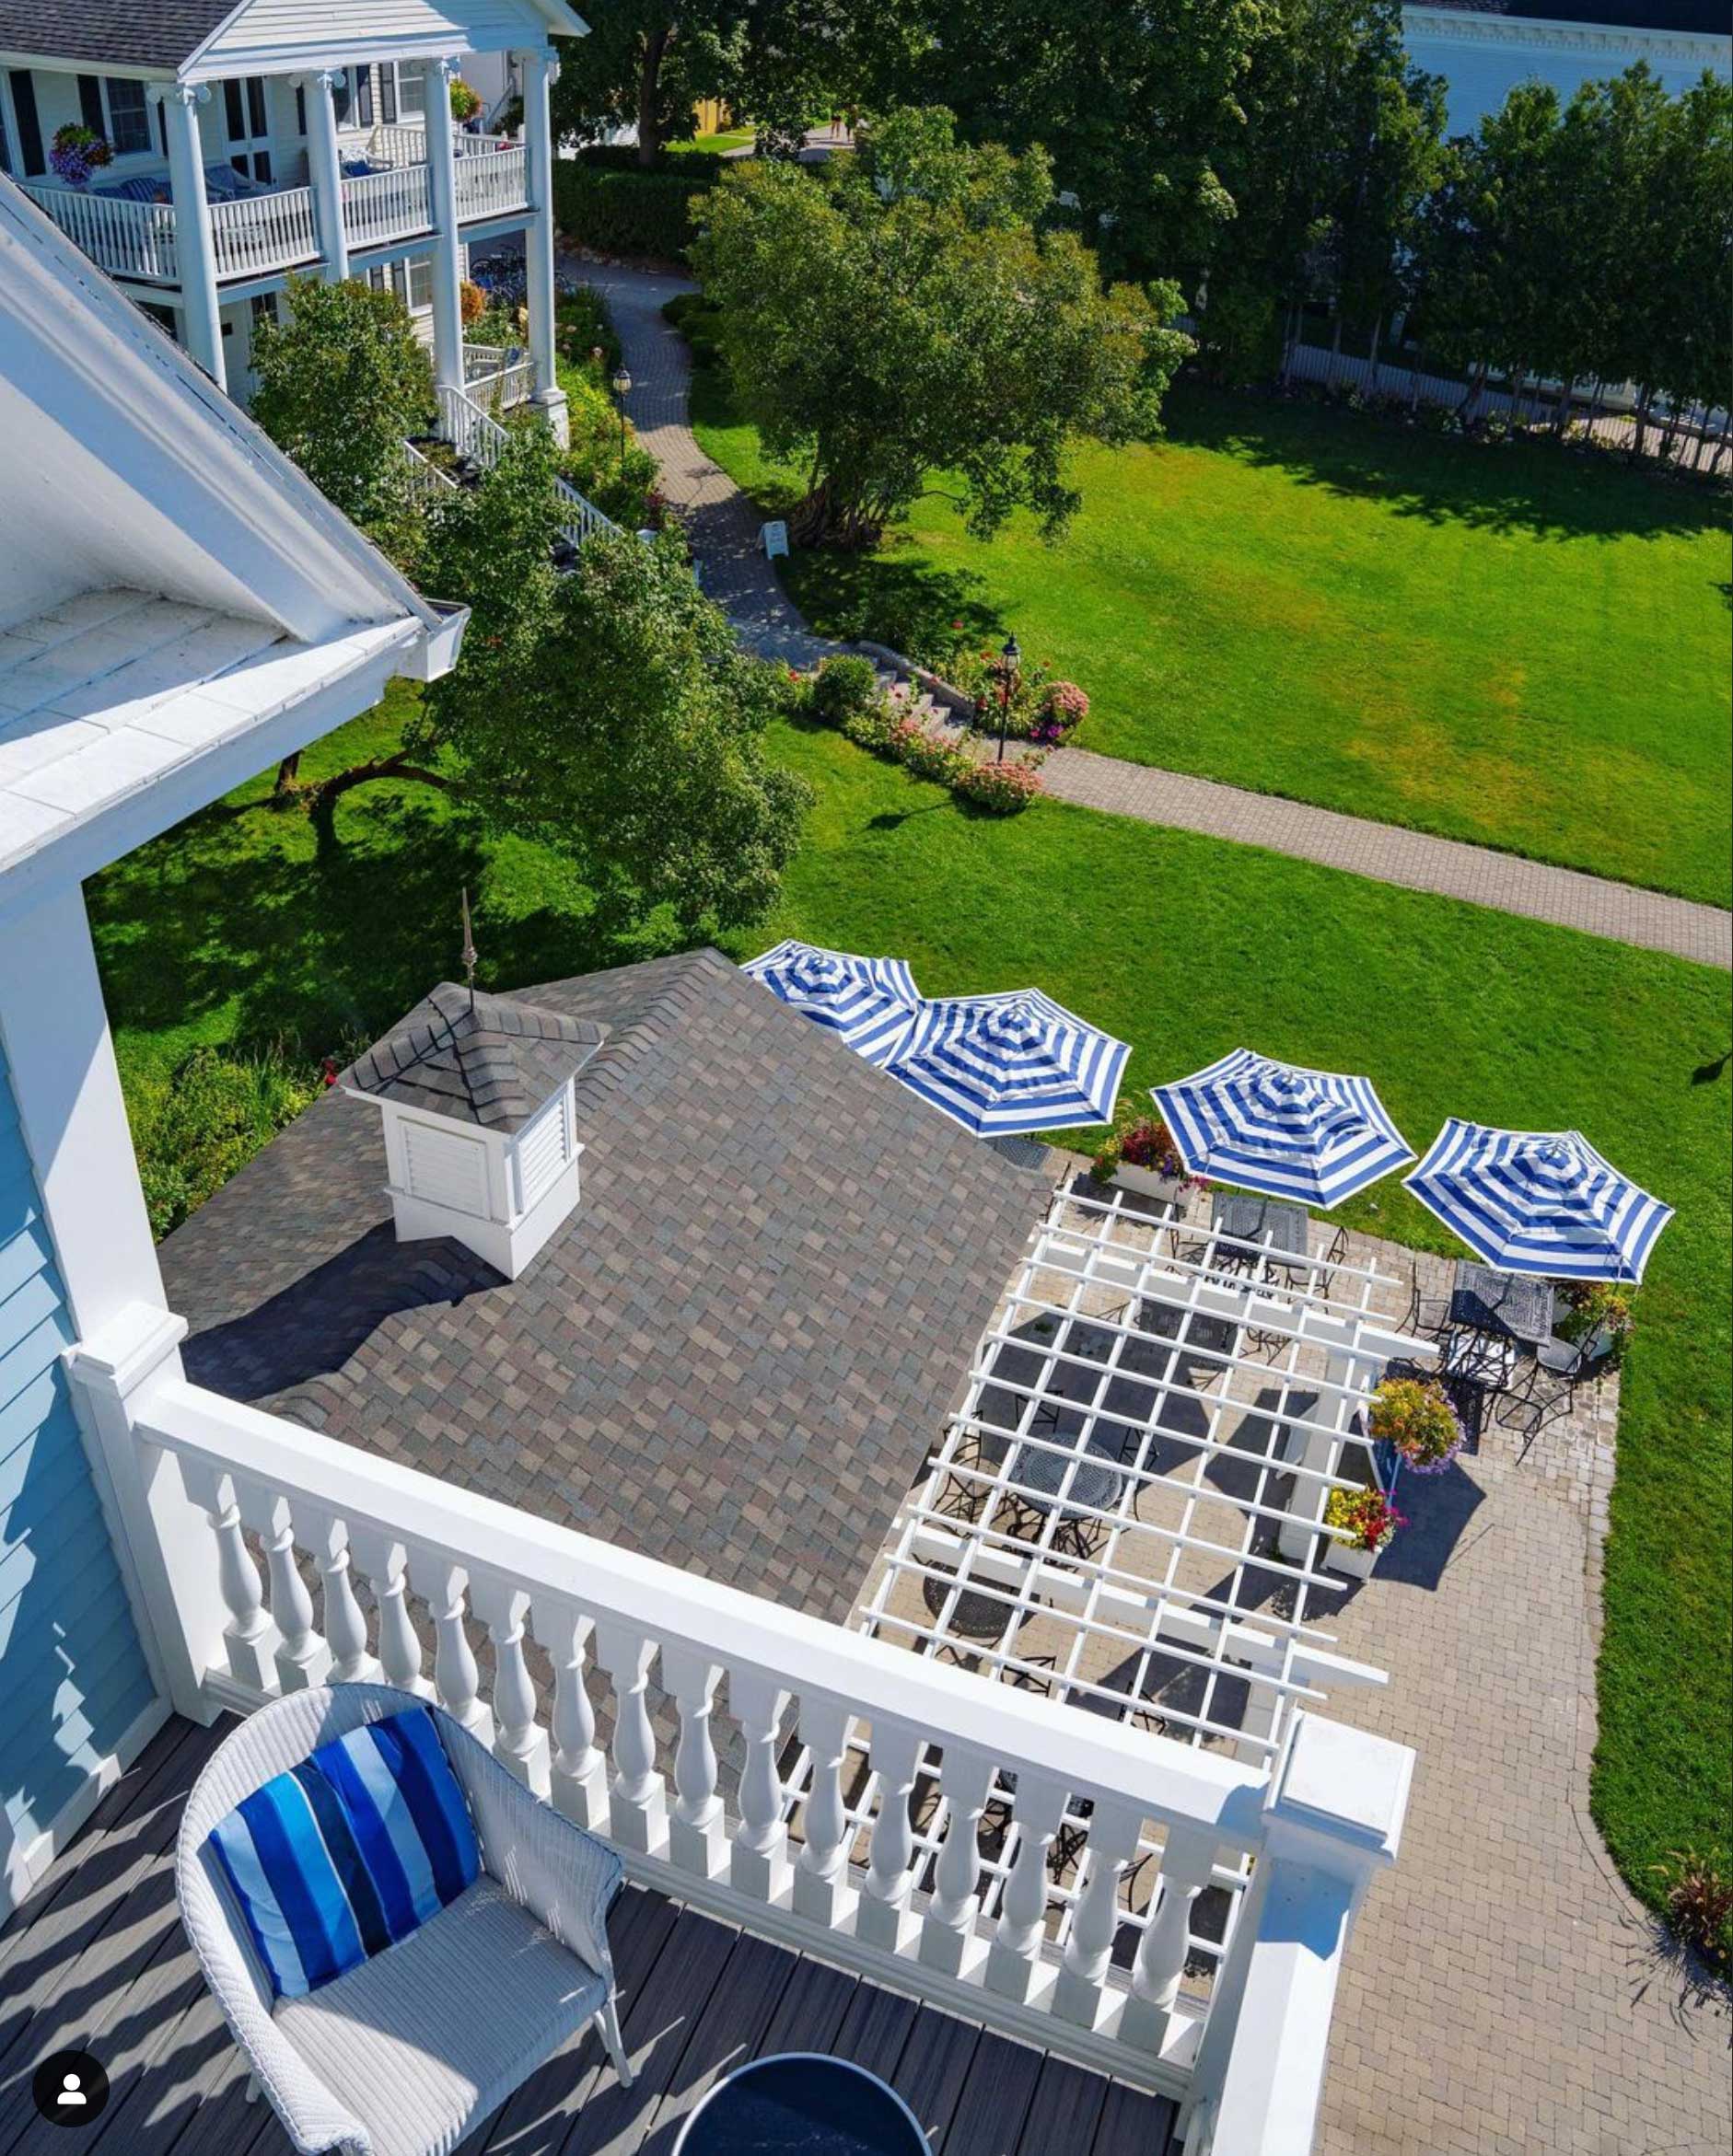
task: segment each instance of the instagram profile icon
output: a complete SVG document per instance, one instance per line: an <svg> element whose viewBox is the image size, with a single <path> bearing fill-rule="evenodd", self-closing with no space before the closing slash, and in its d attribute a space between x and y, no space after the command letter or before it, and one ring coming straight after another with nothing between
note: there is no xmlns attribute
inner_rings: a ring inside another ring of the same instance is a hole
<svg viewBox="0 0 1733 2156"><path fill-rule="evenodd" d="M32 2094L38 2113L51 2124L75 2128L90 2124L99 2117L109 2102L110 2090L107 2073L94 2055L79 2050L62 2050L43 2059L36 2068L32 2081Z"/></svg>

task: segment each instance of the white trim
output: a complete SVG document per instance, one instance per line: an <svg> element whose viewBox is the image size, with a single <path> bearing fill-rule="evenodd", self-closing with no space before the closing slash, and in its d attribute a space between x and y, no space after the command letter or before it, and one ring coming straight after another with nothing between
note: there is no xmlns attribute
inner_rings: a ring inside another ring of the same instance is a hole
<svg viewBox="0 0 1733 2156"><path fill-rule="evenodd" d="M1405 41L1419 38L1464 46L1494 46L1595 57L1623 67L1643 58L1657 67L1692 66L1725 69L1733 52L1733 37L1718 38L1704 34L1600 24L1576 23L1412 5L1402 11Z"/></svg>
<svg viewBox="0 0 1733 2156"><path fill-rule="evenodd" d="M0 1866L0 1925L6 1922L20 1907L87 1821L102 1799L130 1768L168 1720L171 1710L169 1700L160 1697L150 1703L129 1726L111 1753L104 1756L90 1771L84 1786L28 1846L10 1840Z"/></svg>

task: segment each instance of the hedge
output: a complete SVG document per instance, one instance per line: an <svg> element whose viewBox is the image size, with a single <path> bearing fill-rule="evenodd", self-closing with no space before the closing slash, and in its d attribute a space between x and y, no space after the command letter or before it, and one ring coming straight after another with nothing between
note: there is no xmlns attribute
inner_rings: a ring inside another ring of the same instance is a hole
<svg viewBox="0 0 1733 2156"><path fill-rule="evenodd" d="M675 172L712 184L729 159L721 152L691 149L678 152L663 149L649 168L641 164L636 145L592 145L577 150L576 162L599 169L623 170L638 175Z"/></svg>
<svg viewBox="0 0 1733 2156"><path fill-rule="evenodd" d="M671 259L680 257L695 235L697 219L695 202L710 190L711 176L668 169L611 169L564 158L554 165L554 207L556 222L566 239L603 252Z"/></svg>

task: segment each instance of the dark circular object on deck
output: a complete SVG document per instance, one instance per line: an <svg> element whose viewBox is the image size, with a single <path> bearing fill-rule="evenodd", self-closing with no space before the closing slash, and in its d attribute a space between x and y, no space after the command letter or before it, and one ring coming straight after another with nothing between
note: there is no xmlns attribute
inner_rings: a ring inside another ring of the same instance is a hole
<svg viewBox="0 0 1733 2156"><path fill-rule="evenodd" d="M823 2054L777 2054L751 2062L716 2085L691 2115L676 2142L673 2156L930 2156L929 2144L912 2111L878 2077L850 2062Z"/></svg>

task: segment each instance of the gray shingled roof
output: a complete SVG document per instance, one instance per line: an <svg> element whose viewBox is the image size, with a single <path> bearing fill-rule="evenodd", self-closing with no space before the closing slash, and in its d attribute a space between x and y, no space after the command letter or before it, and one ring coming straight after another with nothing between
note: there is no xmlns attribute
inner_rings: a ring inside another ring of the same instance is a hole
<svg viewBox="0 0 1733 2156"><path fill-rule="evenodd" d="M776 1000L713 951L520 991L518 999L609 1032L576 1084L577 1135L585 1143L580 1204L520 1279L508 1284L455 1241L397 1245L390 1223L378 1115L362 1099L330 1091L162 1246L169 1304L191 1321L186 1363L195 1381L556 1521L831 1617L841 1618L953 1402L972 1350L1040 1210L1045 1189Z"/></svg>
<svg viewBox="0 0 1733 2156"><path fill-rule="evenodd" d="M518 1000L471 991L445 982L390 1036L360 1057L345 1076L345 1083L373 1096L388 1099L490 1130L514 1134L571 1077L586 1065L607 1036L605 1027Z"/></svg>
<svg viewBox="0 0 1733 2156"><path fill-rule="evenodd" d="M233 11L237 0L0 0L0 50L104 64L177 69Z"/></svg>

